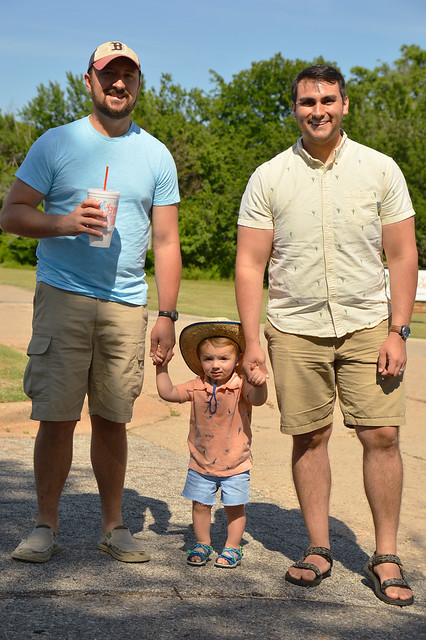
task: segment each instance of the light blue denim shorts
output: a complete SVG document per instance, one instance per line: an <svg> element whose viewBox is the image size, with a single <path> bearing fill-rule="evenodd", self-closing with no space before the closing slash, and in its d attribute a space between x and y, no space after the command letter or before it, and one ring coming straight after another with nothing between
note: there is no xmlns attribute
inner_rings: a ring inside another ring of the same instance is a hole
<svg viewBox="0 0 426 640"><path fill-rule="evenodd" d="M190 500L199 502L206 505L213 506L216 502L216 494L219 488L221 489L221 496L220 501L225 506L235 506L249 503L249 494L250 472L248 471L231 476L221 477L202 474L189 468L184 488L181 495Z"/></svg>

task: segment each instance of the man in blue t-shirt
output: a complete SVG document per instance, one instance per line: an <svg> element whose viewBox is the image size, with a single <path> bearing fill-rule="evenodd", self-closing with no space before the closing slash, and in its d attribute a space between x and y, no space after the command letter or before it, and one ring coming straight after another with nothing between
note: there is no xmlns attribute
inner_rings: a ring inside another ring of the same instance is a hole
<svg viewBox="0 0 426 640"><path fill-rule="evenodd" d="M160 314L151 334L150 355L155 365L172 359L175 340L174 322L177 318L176 305L181 273L181 262L178 229L179 194L175 164L166 147L132 122L131 117L141 84L140 62L135 52L123 43L116 41L101 44L91 56L84 81L94 103L90 116L46 132L35 142L17 173L1 215L1 224L4 231L27 237L39 238L32 338L28 350L29 360L24 379L24 389L32 401L31 418L40 422L34 453L34 469L38 502L38 511L34 531L13 551L12 558L29 562L44 562L61 549L56 538L58 526L58 504L71 464L74 431L87 393L92 426L91 459L99 490L102 510L102 536L96 547L125 562L142 562L150 560L122 522L121 508L127 455L126 423L132 418L133 404L142 388L147 317L147 290L144 267L151 225ZM99 200L87 197L88 188L103 188L106 173L108 177L107 189L120 192L116 221L109 248L91 246L89 238L102 237L107 218Z"/></svg>

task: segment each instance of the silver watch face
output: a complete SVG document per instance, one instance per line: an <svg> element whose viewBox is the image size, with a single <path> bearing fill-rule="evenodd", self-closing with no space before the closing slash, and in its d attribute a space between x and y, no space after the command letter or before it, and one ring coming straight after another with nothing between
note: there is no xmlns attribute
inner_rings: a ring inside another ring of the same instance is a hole
<svg viewBox="0 0 426 640"><path fill-rule="evenodd" d="M405 340L409 337L411 332L410 327L406 325L402 325L401 328L401 335Z"/></svg>
<svg viewBox="0 0 426 640"><path fill-rule="evenodd" d="M178 320L179 315L177 311L175 310L174 310L170 312L166 311L159 311L159 316L163 316L171 318L172 321L175 322Z"/></svg>

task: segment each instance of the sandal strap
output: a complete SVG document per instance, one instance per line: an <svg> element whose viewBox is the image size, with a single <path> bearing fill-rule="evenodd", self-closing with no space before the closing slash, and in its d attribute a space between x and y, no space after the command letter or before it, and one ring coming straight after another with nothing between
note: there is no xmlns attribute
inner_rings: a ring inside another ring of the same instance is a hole
<svg viewBox="0 0 426 640"><path fill-rule="evenodd" d="M218 557L221 557L227 560L232 562L232 564L236 562L241 559L243 555L242 553L241 546L239 549L235 548L228 548L226 547ZM225 555L228 554L230 555Z"/></svg>
<svg viewBox="0 0 426 640"><path fill-rule="evenodd" d="M389 587L392 586L396 586L404 588L410 589L410 587L406 580L403 578L393 578L386 580L382 583L381 583L380 587L383 592Z"/></svg>
<svg viewBox="0 0 426 640"><path fill-rule="evenodd" d="M406 588L411 590L411 588L406 580L404 576L403 567L402 563L399 557L393 554L386 554L376 555L375 552L371 558L370 557L369 564L370 569L374 574L373 567L384 563L393 563L398 565L400 571L401 577L399 578L391 578L386 580L381 583L380 587L383 593L388 587L395 586Z"/></svg>
<svg viewBox="0 0 426 640"><path fill-rule="evenodd" d="M333 555L331 549L324 547L309 547L306 551L303 557L300 562L302 562L310 555L317 555L327 560L330 564L330 570L333 565ZM310 564L309 562L305 564Z"/></svg>
<svg viewBox="0 0 426 640"><path fill-rule="evenodd" d="M213 548L209 545L204 544L200 543L196 543L191 549L187 551L188 557L189 558L197 556L203 561L208 558L213 551Z"/></svg>
<svg viewBox="0 0 426 640"><path fill-rule="evenodd" d="M321 572L317 566L311 563L302 561L297 562L292 565L292 567L297 568L309 570L313 571L318 578L321 576Z"/></svg>
<svg viewBox="0 0 426 640"><path fill-rule="evenodd" d="M393 554L387 554L377 555L374 553L370 560L370 564L371 568L378 565L385 563L392 563L397 564L402 571L402 565L401 561L399 557Z"/></svg>

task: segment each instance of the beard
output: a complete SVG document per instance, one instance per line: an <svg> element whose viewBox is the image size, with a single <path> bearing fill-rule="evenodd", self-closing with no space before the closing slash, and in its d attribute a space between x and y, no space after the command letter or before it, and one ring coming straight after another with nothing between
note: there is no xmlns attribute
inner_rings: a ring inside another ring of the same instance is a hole
<svg viewBox="0 0 426 640"><path fill-rule="evenodd" d="M101 100L92 92L92 100L93 104L98 112L107 117L118 120L126 118L131 115L134 108L136 102L136 98L130 102L126 102L120 109L116 109L109 107L106 101L106 96L102 94L103 99ZM126 96L129 94L122 94Z"/></svg>

